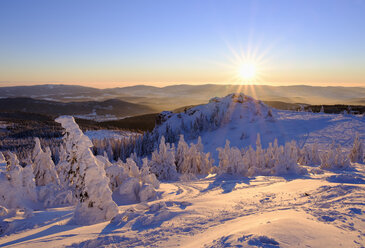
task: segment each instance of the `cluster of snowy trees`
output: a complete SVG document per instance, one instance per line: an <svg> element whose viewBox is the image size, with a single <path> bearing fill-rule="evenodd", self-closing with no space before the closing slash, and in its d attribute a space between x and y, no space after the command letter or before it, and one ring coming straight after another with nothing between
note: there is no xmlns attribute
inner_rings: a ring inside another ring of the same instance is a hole
<svg viewBox="0 0 365 248"><path fill-rule="evenodd" d="M76 205L72 221L81 224L90 224L110 220L119 213L117 203L124 202L143 202L156 198L160 180L174 180L208 175L210 173L225 174L225 173L244 176L268 175L301 174L307 171L302 165L316 165L323 169L343 169L351 166L351 162L363 162L364 156L364 148L357 134L350 154L345 154L339 145L333 143L327 151L319 151L317 144L306 146L300 149L294 141L279 146L276 140L264 149L261 144L260 134L258 134L255 148L240 149L236 147L231 147L228 140L225 147L217 148L219 160L216 167L210 153L205 153L201 138L197 138L197 143L188 144L181 134L178 143L166 143L164 136L160 137L159 146L153 150L151 156L142 158L139 154L143 153L141 149L143 139L150 139L148 150L154 148L151 137L140 136L135 138L134 147L140 148L127 151L131 154L123 161L117 156L111 156L111 152L101 149L97 153L105 152L102 156L93 154L94 145L91 140L83 134L73 117L64 116L55 119L66 130L58 151L58 161L55 165L50 148L43 146L38 138L33 139L35 144L28 164L21 166L17 157L13 152L0 153L0 215L5 215L16 209L23 209L26 216L30 216L33 209L66 205ZM100 147L109 146L106 141ZM116 149L117 145L114 147L110 146L110 150Z"/></svg>
<svg viewBox="0 0 365 248"><path fill-rule="evenodd" d="M268 149L263 149L261 145L260 135L257 135L256 150L251 147L246 150L243 149L239 150L238 148L229 146L229 141L227 141L224 148L218 148L219 154L219 165L217 169L217 173L223 173L238 174L244 176L269 175L298 174L305 173L305 169L300 167L298 163L298 151L296 143L294 141L286 143L285 146L278 146L277 140L275 140L274 144L270 143Z"/></svg>
<svg viewBox="0 0 365 248"><path fill-rule="evenodd" d="M200 137L198 139L198 143L196 144L191 143L190 146L185 142L183 135L180 135L180 139L176 149L174 144L165 143L165 138L162 136L160 141L159 148L154 151L148 164L152 173L156 175L158 179L162 180L173 180L179 178L179 174L202 175L206 175L210 173L212 169L214 161L211 157L210 153L203 153L203 146Z"/></svg>
<svg viewBox="0 0 365 248"><path fill-rule="evenodd" d="M25 137L21 138L9 137L1 137L0 142L0 151L10 151L16 154L21 164L25 163L26 164L30 162L29 159L30 158L29 154L32 152L34 144L34 137ZM60 142L60 138L41 138L41 144L46 147L49 147L52 153L52 159L57 161L58 157L58 153Z"/></svg>
<svg viewBox="0 0 365 248"><path fill-rule="evenodd" d="M4 216L17 209L23 209L27 216L31 216L32 210L47 207L53 207L63 205L76 205L72 221L79 224L90 224L112 219L118 212L118 207L112 197L113 191L125 197L136 196L135 200L146 201L156 196L155 189L159 187L159 182L150 171L146 159L140 170L132 159L127 159L127 163L118 161L113 164L105 156L96 156L91 152L92 143L90 139L83 134L73 117L65 116L56 119L65 130L59 153L59 161L56 166L51 157L51 150L47 147L43 150L39 139L35 137L35 143L29 164L24 167L20 165L16 155L10 151L6 152L6 158L0 152L0 205Z"/></svg>
<svg viewBox="0 0 365 248"><path fill-rule="evenodd" d="M180 174L206 175L210 173L225 174L225 173L244 176L271 175L300 174L306 173L306 169L301 165L316 165L323 169L345 169L352 165L350 162L363 162L364 153L362 145L357 134L354 145L349 154L344 153L339 145L333 143L329 149L324 151L319 151L317 143L299 148L295 141L287 142L284 146L279 146L277 140L269 144L267 148L263 149L261 143L260 135L258 133L255 150L251 146L247 149L240 149L236 147L230 147L230 142L227 140L224 148L217 148L219 161L217 167L213 166L214 161L211 157L209 153L204 153L200 137L197 144L190 144L190 147L185 141L183 135L181 135L176 149L174 144L165 143L164 137L161 138L159 148L152 153L152 157L149 162L149 166L152 172L156 175L158 179L171 180L178 178Z"/></svg>

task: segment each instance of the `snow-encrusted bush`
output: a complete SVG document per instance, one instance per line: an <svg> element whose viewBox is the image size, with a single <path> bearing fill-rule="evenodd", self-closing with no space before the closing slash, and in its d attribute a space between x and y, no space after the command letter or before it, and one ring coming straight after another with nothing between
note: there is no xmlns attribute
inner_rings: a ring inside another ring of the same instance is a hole
<svg viewBox="0 0 365 248"><path fill-rule="evenodd" d="M203 153L203 145L199 136L197 144L190 143L190 147L185 141L183 135L180 135L180 139L178 145L175 156L176 162L177 171L182 174L206 175L210 173L214 160L210 158L210 153Z"/></svg>
<svg viewBox="0 0 365 248"><path fill-rule="evenodd" d="M302 165L320 165L321 163L320 155L319 152L318 145L317 143L313 143L315 144L305 146L300 150L300 154L298 159L298 163Z"/></svg>
<svg viewBox="0 0 365 248"><path fill-rule="evenodd" d="M156 195L156 191L159 187L159 182L154 174L150 172L147 158L143 159L143 165L141 169L139 169L134 160L129 157L125 163L119 161L115 163L111 166L107 168L106 173L110 180L110 186L112 191L120 195L130 202L141 202L149 200L154 199Z"/></svg>
<svg viewBox="0 0 365 248"><path fill-rule="evenodd" d="M354 162L361 163L363 162L364 154L364 148L362 143L359 137L359 135L357 132L354 142L353 147L350 153L349 157L351 162L356 163Z"/></svg>
<svg viewBox="0 0 365 248"><path fill-rule="evenodd" d="M35 176L35 182L37 186L44 186L53 183L57 185L59 184L59 181L56 169L53 161L51 157L51 152L47 146L46 152L43 151L41 147L39 138L35 138L35 146L33 152L33 164L32 164L34 176Z"/></svg>
<svg viewBox="0 0 365 248"><path fill-rule="evenodd" d="M67 116L63 116L56 119L56 122L60 123L65 130L64 140L67 157L66 161L61 162L63 178L68 180L68 185L74 190L75 196L79 202L75 210L73 219L76 223L85 224L91 224L112 219L118 212L118 207L112 199L112 193L109 187L109 180L105 173L104 166L93 154L89 148L92 147L92 143L88 137L83 134L73 117Z"/></svg>
<svg viewBox="0 0 365 248"><path fill-rule="evenodd" d="M160 142L159 149L154 151L152 154L151 160L149 161L149 165L151 172L155 174L159 180L173 180L178 178L178 176L175 163L175 148L168 143L165 143L165 139L162 135Z"/></svg>
<svg viewBox="0 0 365 248"><path fill-rule="evenodd" d="M349 157L344 154L341 149L340 145L335 145L334 140L333 142L328 150L324 153L322 153L321 159L321 163L320 168L325 169L345 169L351 166L350 162Z"/></svg>

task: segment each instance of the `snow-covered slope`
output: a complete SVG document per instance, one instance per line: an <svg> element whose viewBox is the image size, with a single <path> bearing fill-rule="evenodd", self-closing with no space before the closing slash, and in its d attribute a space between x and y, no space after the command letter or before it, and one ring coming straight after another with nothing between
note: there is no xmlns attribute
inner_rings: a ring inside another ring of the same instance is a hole
<svg viewBox="0 0 365 248"><path fill-rule="evenodd" d="M239 94L231 94L222 98L212 98L208 104L198 106L187 110L181 113L162 112L159 117L160 122L154 131L160 135L164 135L169 142L176 142L179 133L184 134L185 140L196 143L198 136L201 136L205 152L211 152L216 159L217 155L216 147L224 147L226 140L230 141L231 146L235 146L240 148L244 148L250 145L255 147L257 134L260 133L263 147L267 147L268 143L278 139L279 146L294 139L298 144L301 147L307 144L318 142L321 149L326 148L331 144L333 140L344 148L351 148L356 133L360 133L360 139L365 143L365 118L361 116L317 113L285 111L270 108L260 101L258 101L241 93Z"/></svg>
<svg viewBox="0 0 365 248"><path fill-rule="evenodd" d="M12 222L12 235L0 237L0 246L17 247L63 247L72 245L74 247L240 247L363 247L365 240L365 208L363 201L365 194L365 178L364 165L358 164L355 171L317 174L311 174L305 177L289 178L262 176L253 178L211 177L185 182L162 183L159 192L161 199L146 203L119 206L120 215L111 221L88 226L71 225L67 223L71 217L73 208L54 208L43 211L34 211L34 217L22 220L22 212L7 220Z"/></svg>

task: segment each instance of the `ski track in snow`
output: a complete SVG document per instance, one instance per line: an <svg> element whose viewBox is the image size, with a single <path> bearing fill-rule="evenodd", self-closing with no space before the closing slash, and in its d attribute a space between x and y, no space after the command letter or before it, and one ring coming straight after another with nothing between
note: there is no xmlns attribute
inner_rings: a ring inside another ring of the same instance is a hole
<svg viewBox="0 0 365 248"><path fill-rule="evenodd" d="M66 224L72 212L71 208L59 208L36 212L34 217L30 219L13 218L13 234L0 238L0 246L19 247L97 247L293 247L363 247L365 243L365 180L364 165L358 164L357 170L353 170L295 177L260 176L253 178L243 178L228 176L202 178L185 182L166 182L161 184L160 199L147 203L119 206L120 213L124 213L121 219L89 226L75 226Z"/></svg>

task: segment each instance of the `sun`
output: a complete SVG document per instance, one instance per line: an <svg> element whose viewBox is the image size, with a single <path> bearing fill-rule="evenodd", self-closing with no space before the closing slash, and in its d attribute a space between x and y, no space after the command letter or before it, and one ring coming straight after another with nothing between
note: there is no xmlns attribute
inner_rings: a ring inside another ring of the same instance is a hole
<svg viewBox="0 0 365 248"><path fill-rule="evenodd" d="M255 64L251 63L243 63L239 68L239 75L241 79L246 80L253 80L255 78L256 74L256 68Z"/></svg>

